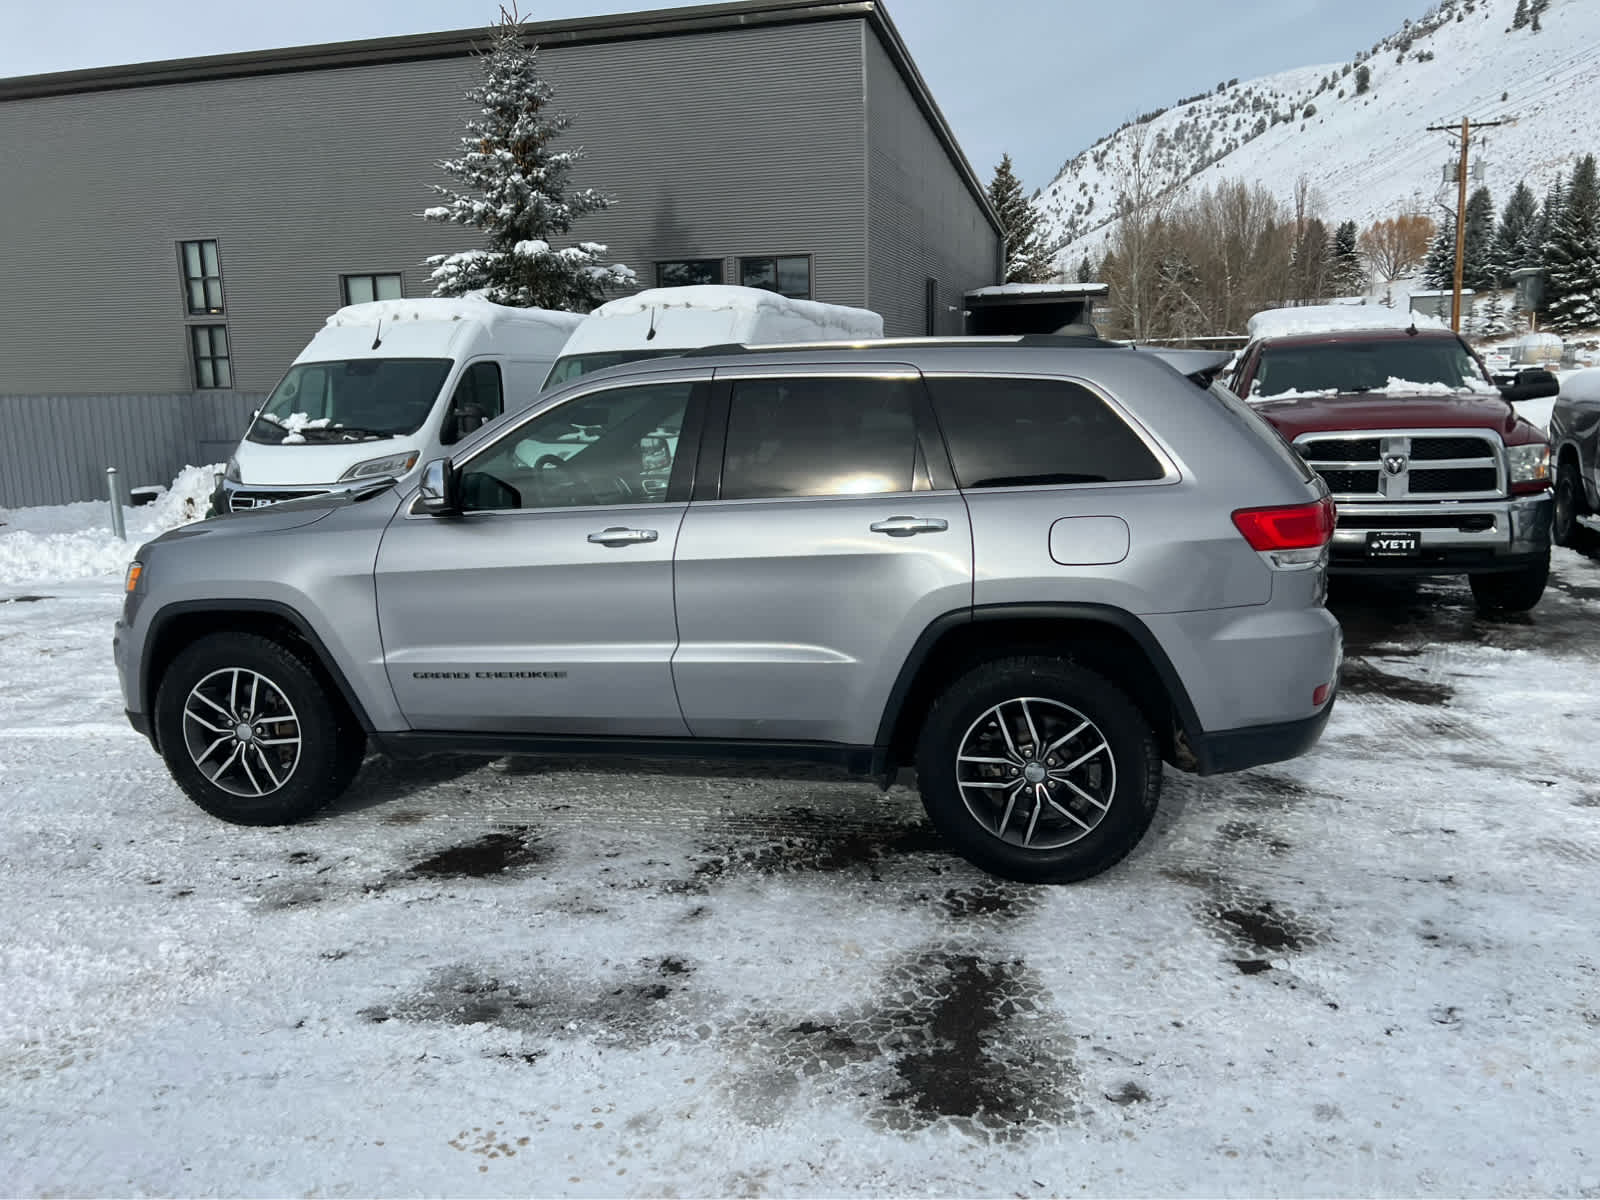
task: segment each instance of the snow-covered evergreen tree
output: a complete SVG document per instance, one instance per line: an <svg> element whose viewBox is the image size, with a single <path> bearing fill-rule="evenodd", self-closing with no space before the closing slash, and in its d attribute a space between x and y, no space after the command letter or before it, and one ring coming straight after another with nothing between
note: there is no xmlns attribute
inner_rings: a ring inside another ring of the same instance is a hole
<svg viewBox="0 0 1600 1200"><path fill-rule="evenodd" d="M1487 186L1480 186L1471 193L1467 204L1463 258L1463 285L1474 290L1482 290L1493 286L1492 254L1495 218L1491 195Z"/></svg>
<svg viewBox="0 0 1600 1200"><path fill-rule="evenodd" d="M1502 285L1510 282L1512 272L1520 268L1540 265L1540 248L1537 242L1538 206L1534 194L1524 181L1519 181L1499 220L1490 254L1491 267L1496 282Z"/></svg>
<svg viewBox="0 0 1600 1200"><path fill-rule="evenodd" d="M551 144L569 125L568 116L551 108L553 90L537 71L537 48L526 43L519 14L503 8L486 53L479 56L484 81L465 95L481 112L467 121L461 156L437 164L463 189L432 185L446 203L424 210L424 218L482 229L486 248L428 257L437 296L479 293L499 304L585 312L602 300L604 287L631 285L636 275L624 264L603 265L604 244L581 242L559 248L554 245L580 217L608 208L611 201L593 188L571 189L568 182L571 167L582 155L581 148L557 150Z"/></svg>
<svg viewBox="0 0 1600 1200"><path fill-rule="evenodd" d="M1600 327L1600 184L1594 155L1589 154L1578 163L1566 192L1564 208L1543 248L1546 271L1546 308L1551 325L1564 332Z"/></svg>
<svg viewBox="0 0 1600 1200"><path fill-rule="evenodd" d="M1514 13L1511 25L1511 29L1519 29L1525 27L1529 22L1528 0L1518 0Z"/></svg>
<svg viewBox="0 0 1600 1200"><path fill-rule="evenodd" d="M1436 235L1423 264L1423 277L1429 288L1441 290L1452 288L1454 280L1455 246L1456 237L1454 214L1450 211L1441 220Z"/></svg>
<svg viewBox="0 0 1600 1200"><path fill-rule="evenodd" d="M1513 332L1511 317L1501 292L1496 289L1490 291L1487 297L1474 305L1474 312L1478 322L1478 336L1487 339L1507 336Z"/></svg>
<svg viewBox="0 0 1600 1200"><path fill-rule="evenodd" d="M1364 290L1366 283L1366 272L1358 247L1359 230L1356 221L1350 220L1341 223L1335 230L1329 256L1330 286L1336 294L1351 294Z"/></svg>
<svg viewBox="0 0 1600 1200"><path fill-rule="evenodd" d="M1076 280L1080 283L1088 283L1094 280L1093 267L1089 254L1085 253L1077 271Z"/></svg>
<svg viewBox="0 0 1600 1200"><path fill-rule="evenodd" d="M1000 218L1006 241L1007 262L1004 282L1044 282L1050 279L1053 270L1040 228L1042 217L1025 196L1020 180L1015 176L1009 154L1004 154L988 188L988 197Z"/></svg>

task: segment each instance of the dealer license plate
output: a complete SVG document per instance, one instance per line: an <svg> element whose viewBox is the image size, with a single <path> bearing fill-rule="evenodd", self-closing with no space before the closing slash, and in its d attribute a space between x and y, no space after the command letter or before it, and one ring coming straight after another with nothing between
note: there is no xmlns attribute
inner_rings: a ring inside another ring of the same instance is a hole
<svg viewBox="0 0 1600 1200"><path fill-rule="evenodd" d="M1376 530L1368 532L1366 546L1368 558L1415 558L1421 554L1421 539L1419 531L1383 531Z"/></svg>

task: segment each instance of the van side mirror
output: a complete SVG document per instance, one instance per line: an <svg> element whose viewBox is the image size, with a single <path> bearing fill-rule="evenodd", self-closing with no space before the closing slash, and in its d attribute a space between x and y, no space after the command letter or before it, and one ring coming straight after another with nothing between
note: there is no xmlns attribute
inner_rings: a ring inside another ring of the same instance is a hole
<svg viewBox="0 0 1600 1200"><path fill-rule="evenodd" d="M1552 397L1559 394L1559 382L1549 370L1542 368L1525 368L1518 371L1510 384L1499 385L1503 396L1508 402L1513 402Z"/></svg>
<svg viewBox="0 0 1600 1200"><path fill-rule="evenodd" d="M418 511L435 516L452 516L460 514L459 491L459 477L451 459L442 458L429 461L423 468L419 493L415 506Z"/></svg>

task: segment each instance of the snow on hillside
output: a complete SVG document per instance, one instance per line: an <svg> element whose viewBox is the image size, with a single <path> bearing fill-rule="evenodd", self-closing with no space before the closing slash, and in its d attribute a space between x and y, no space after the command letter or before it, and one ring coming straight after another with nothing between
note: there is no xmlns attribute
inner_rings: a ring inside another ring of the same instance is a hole
<svg viewBox="0 0 1600 1200"><path fill-rule="evenodd" d="M1181 183L1180 195L1232 179L1261 184L1290 206L1297 178L1305 174L1322 200L1321 215L1330 222L1352 219L1363 225L1401 209L1436 215L1435 194L1443 196L1441 168L1454 153L1447 135L1425 131L1428 125L1458 124L1463 114L1477 120L1516 118L1517 125L1488 130L1472 146L1499 209L1523 177L1538 195L1583 152L1600 151L1600 4L1593 0L1552 0L1540 17L1541 31L1510 28L1518 0L1443 0L1426 14L1353 60L1306 67L1235 84L1167 110L1142 125L1130 125L1075 157L1034 201L1046 218L1047 238L1060 246L1055 262L1070 278L1084 255L1102 256L1134 139L1142 131L1158 180ZM1357 72L1363 65L1370 70L1369 90L1356 95Z"/></svg>

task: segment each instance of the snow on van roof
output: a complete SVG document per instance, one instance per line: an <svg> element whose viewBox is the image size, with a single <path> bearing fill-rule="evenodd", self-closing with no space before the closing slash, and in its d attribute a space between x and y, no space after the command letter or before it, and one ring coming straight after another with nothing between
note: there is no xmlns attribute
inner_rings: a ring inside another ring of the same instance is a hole
<svg viewBox="0 0 1600 1200"><path fill-rule="evenodd" d="M633 315L656 309L677 309L739 313L751 315L774 314L796 317L814 324L839 328L847 336L874 338L882 336L882 318L871 310L788 298L769 290L731 285L692 285L679 287L649 289L602 304L591 314L603 317Z"/></svg>
<svg viewBox="0 0 1600 1200"><path fill-rule="evenodd" d="M1247 322L1247 331L1251 339L1286 337L1319 333L1394 330L1406 330L1414 325L1419 329L1446 329L1446 323L1430 314L1380 306L1321 305L1272 309L1257 313Z"/></svg>
<svg viewBox="0 0 1600 1200"><path fill-rule="evenodd" d="M439 322L469 320L491 327L502 324L537 324L570 331L583 319L583 315L542 309L509 307L493 303L478 295L452 298L413 298L372 301L342 307L326 319L327 326L370 326L411 321Z"/></svg>

